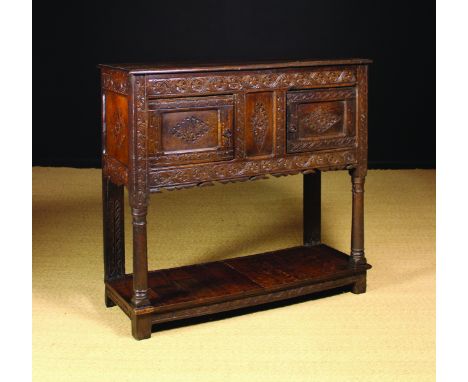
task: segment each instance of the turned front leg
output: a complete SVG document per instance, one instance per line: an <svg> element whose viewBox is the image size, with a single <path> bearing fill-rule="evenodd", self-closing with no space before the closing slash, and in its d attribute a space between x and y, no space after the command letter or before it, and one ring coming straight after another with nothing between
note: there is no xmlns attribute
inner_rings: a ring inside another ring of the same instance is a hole
<svg viewBox="0 0 468 382"><path fill-rule="evenodd" d="M357 170L351 171L352 187L352 223L351 246L351 256L350 261L352 266L356 266L366 264L366 259L364 253L364 188L365 176L359 174Z"/></svg>
<svg viewBox="0 0 468 382"><path fill-rule="evenodd" d="M102 181L103 199L103 231L104 253L104 279L106 282L116 280L122 278L125 274L125 255L124 232L124 190L122 185L117 185L112 182L108 176L103 175ZM115 305L113 301L105 295L105 306L110 307Z"/></svg>
<svg viewBox="0 0 468 382"><path fill-rule="evenodd" d="M133 232L133 293L132 302L136 308L150 304L148 297L148 272L147 249L147 230L146 223L147 207L143 208L132 208Z"/></svg>

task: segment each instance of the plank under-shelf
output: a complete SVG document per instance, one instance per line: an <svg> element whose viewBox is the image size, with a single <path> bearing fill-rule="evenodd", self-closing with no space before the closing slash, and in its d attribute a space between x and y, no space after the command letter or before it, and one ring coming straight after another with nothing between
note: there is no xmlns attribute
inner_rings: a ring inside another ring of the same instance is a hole
<svg viewBox="0 0 468 382"><path fill-rule="evenodd" d="M106 283L107 295L127 313L130 317L134 314L151 314L153 323L163 322L241 308L285 299L355 283L371 266L367 264L358 268L349 268L349 256L323 244L311 247L301 246L253 255L206 263L153 271L148 273L149 298L151 305L134 310L131 303L133 278L130 274L119 280Z"/></svg>

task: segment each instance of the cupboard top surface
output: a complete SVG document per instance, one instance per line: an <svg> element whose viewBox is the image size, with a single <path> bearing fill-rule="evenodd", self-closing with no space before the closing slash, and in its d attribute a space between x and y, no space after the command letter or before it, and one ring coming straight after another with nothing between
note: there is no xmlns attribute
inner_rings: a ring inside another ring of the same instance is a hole
<svg viewBox="0 0 468 382"><path fill-rule="evenodd" d="M369 59L357 58L351 59L319 60L270 61L226 63L132 63L110 64L100 64L99 68L108 68L125 71L130 73L139 74L179 73L189 72L218 71L252 70L269 69L293 68L336 65L348 65L369 64L373 62Z"/></svg>

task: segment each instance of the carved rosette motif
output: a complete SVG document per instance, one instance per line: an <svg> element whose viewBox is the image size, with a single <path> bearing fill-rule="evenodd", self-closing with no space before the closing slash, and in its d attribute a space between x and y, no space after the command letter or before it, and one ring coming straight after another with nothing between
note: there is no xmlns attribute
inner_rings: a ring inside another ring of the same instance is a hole
<svg viewBox="0 0 468 382"><path fill-rule="evenodd" d="M250 119L250 122L252 127L254 140L258 151L262 151L261 150L265 141L266 134L269 128L269 124L268 115L266 111L263 103L257 101L255 104L253 114Z"/></svg>
<svg viewBox="0 0 468 382"><path fill-rule="evenodd" d="M210 181L236 180L236 178L247 178L259 175L268 174L276 174L280 173L289 174L298 173L304 170L315 169L327 170L348 168L355 164L356 160L354 150L348 150L338 152L320 153L308 155L299 155L280 158L222 163L202 165L198 165L191 167L156 170L150 172L150 182L152 191L156 191L161 188L170 188L182 184L192 185Z"/></svg>
<svg viewBox="0 0 468 382"><path fill-rule="evenodd" d="M341 116L330 112L329 110L319 105L313 111L307 114L299 120L299 124L300 128L305 128L315 133L324 133L334 126L334 125L342 120Z"/></svg>
<svg viewBox="0 0 468 382"><path fill-rule="evenodd" d="M101 74L101 84L103 89L115 92L124 95L128 95L128 76L126 72L103 68Z"/></svg>
<svg viewBox="0 0 468 382"><path fill-rule="evenodd" d="M195 142L205 135L209 130L209 125L204 121L194 116L190 116L185 118L170 129L170 133L180 139L187 143L191 143Z"/></svg>
<svg viewBox="0 0 468 382"><path fill-rule="evenodd" d="M352 84L356 82L354 70L330 70L308 71L280 73L256 73L234 76L229 74L179 78L148 78L148 93L152 95L172 95L185 94L214 93L230 91L237 91L251 89L286 88L304 88L320 86L332 84Z"/></svg>

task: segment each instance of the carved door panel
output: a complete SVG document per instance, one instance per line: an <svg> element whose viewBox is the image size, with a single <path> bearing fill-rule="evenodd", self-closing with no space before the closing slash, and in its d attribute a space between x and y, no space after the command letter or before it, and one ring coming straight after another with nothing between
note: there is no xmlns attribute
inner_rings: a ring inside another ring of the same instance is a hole
<svg viewBox="0 0 468 382"><path fill-rule="evenodd" d="M189 163L199 163L233 159L233 96L214 96L210 97L180 98L156 100L149 101L148 153L149 159L160 165L169 165Z"/></svg>
<svg viewBox="0 0 468 382"><path fill-rule="evenodd" d="M287 152L291 153L311 151L340 147L354 146L356 142L355 137L356 127L355 114L355 88L342 88L338 89L322 89L287 92L287 117L288 121L287 140Z"/></svg>

